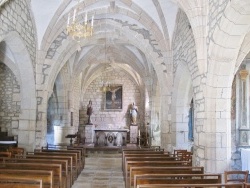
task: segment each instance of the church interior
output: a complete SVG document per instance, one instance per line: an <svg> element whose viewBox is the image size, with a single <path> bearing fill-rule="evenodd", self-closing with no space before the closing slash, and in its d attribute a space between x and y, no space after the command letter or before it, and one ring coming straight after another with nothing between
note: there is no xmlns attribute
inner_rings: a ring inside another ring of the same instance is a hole
<svg viewBox="0 0 250 188"><path fill-rule="evenodd" d="M192 153L192 167L204 167L205 173L223 173L230 170L250 170L250 0L52 0L0 0L0 135L0 146L3 150L12 145L22 148L27 152L33 152L44 147L55 146L78 145L92 152L96 149L109 151L126 148L159 148L172 154L177 150L186 150Z"/></svg>

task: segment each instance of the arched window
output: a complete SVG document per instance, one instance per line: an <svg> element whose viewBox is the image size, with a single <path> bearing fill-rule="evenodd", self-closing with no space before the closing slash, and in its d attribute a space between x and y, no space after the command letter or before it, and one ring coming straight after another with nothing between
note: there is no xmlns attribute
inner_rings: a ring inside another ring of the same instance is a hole
<svg viewBox="0 0 250 188"><path fill-rule="evenodd" d="M194 109L193 100L192 98L190 105L190 107L188 117L189 117L188 124L188 137L189 141L193 141L194 137L193 139L193 127L194 123L193 125L194 119Z"/></svg>

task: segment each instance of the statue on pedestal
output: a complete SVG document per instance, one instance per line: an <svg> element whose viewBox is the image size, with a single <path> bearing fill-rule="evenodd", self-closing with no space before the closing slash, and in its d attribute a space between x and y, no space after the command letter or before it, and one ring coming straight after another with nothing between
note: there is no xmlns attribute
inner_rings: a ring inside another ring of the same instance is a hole
<svg viewBox="0 0 250 188"><path fill-rule="evenodd" d="M136 125L137 123L138 109L138 107L134 104L136 103L133 103L131 109L130 109L131 123L132 125Z"/></svg>
<svg viewBox="0 0 250 188"><path fill-rule="evenodd" d="M87 110L88 120L87 124L90 125L92 125L91 118L92 112L93 114L92 102L93 101L89 100L89 104L87 106Z"/></svg>

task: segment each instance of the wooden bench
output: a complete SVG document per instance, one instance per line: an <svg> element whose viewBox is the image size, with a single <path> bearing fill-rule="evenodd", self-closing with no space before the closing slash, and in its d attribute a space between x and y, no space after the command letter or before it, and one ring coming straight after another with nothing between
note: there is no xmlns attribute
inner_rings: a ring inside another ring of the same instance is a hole
<svg viewBox="0 0 250 188"><path fill-rule="evenodd" d="M134 184L134 177L135 175L148 174L204 174L204 167L132 167L131 166L129 175L130 175L128 182L129 182L129 186L133 186Z"/></svg>
<svg viewBox="0 0 250 188"><path fill-rule="evenodd" d="M1 178L0 181L0 187L3 188L43 188L42 181L41 179L21 178L13 177L15 178Z"/></svg>
<svg viewBox="0 0 250 188"><path fill-rule="evenodd" d="M167 155L169 154L155 153L151 154L139 153L134 154L128 153L129 154L124 154L124 156L122 162L122 170L124 169L125 163L125 159L128 157L132 157L136 158L135 157L139 158L144 157L162 157L162 156L164 157L176 159L172 156Z"/></svg>
<svg viewBox="0 0 250 188"><path fill-rule="evenodd" d="M44 155L38 155L39 153L36 155L33 153L34 154L29 154L25 156L25 158L30 159L42 159L49 160L53 159L66 160L68 161L68 171L70 178L70 186L72 186L74 181L73 180L73 173L74 175L73 168L73 157L71 156L54 156L48 155L50 156Z"/></svg>
<svg viewBox="0 0 250 188"><path fill-rule="evenodd" d="M232 188L239 187L244 188L244 184L237 183L233 184L229 184L219 183L220 184L214 183L210 183L212 184L151 184L139 185L138 184L136 188L199 188L203 187L210 188Z"/></svg>
<svg viewBox="0 0 250 188"><path fill-rule="evenodd" d="M86 152L86 148L82 146L68 146L67 149L70 150L80 150L81 152L82 157L83 169L85 165Z"/></svg>
<svg viewBox="0 0 250 188"><path fill-rule="evenodd" d="M46 152L55 152L70 153L76 153L77 155L77 160L78 172L78 176L82 170L83 169L85 160L83 159L86 157L83 158L84 155L82 154L82 150L78 149L75 148L74 150L73 148L69 149L68 148L66 149L42 149L39 151Z"/></svg>
<svg viewBox="0 0 250 188"><path fill-rule="evenodd" d="M16 169L23 170L21 169L30 170L46 170L53 171L53 177L54 187L61 188L63 188L62 171L62 165L60 164L49 164L27 163L1 163L0 165L0 169Z"/></svg>
<svg viewBox="0 0 250 188"><path fill-rule="evenodd" d="M10 162L17 163L36 163L41 164L39 163L50 164L61 164L62 166L62 184L65 185L65 188L70 188L71 186L70 184L71 182L68 167L68 161L65 159L45 159L27 158L4 158L3 161L3 163L12 163Z"/></svg>
<svg viewBox="0 0 250 188"><path fill-rule="evenodd" d="M72 157L73 161L72 162L73 167L72 170L72 178L73 180L71 181L75 181L77 179L78 175L78 168L79 170L78 162L77 153L60 152L56 152L34 151L33 155L42 155L51 157L52 156L68 156Z"/></svg>
<svg viewBox="0 0 250 188"><path fill-rule="evenodd" d="M58 151L59 150L79 150L81 154L81 161L82 165L81 168L82 166L81 170L83 169L85 164L86 148L82 146L76 146L60 145L48 145L45 147L40 148L43 150L50 150L50 151L54 150Z"/></svg>
<svg viewBox="0 0 250 188"><path fill-rule="evenodd" d="M160 151L148 150L127 150L123 149L122 152L122 164L124 163L124 159L126 154L141 154L145 155L154 154L164 154L164 153L164 151ZM169 153L165 153L167 156L168 154ZM124 168L124 166L121 167Z"/></svg>
<svg viewBox="0 0 250 188"><path fill-rule="evenodd" d="M40 150L35 150L37 151L48 153L57 153L72 154L76 155L73 159L73 166L76 168L77 172L77 177L80 174L82 166L81 159L81 152L78 150L57 150L44 149Z"/></svg>
<svg viewBox="0 0 250 188"><path fill-rule="evenodd" d="M10 169L1 169L0 174L0 179L13 179L17 178L22 179L38 179L42 180L42 187L45 188L53 188L53 171L43 170L28 170ZM0 186L1 188L1 183Z"/></svg>
<svg viewBox="0 0 250 188"><path fill-rule="evenodd" d="M145 166L154 167L180 167L187 166L185 161L153 161L147 160L149 161L127 161L125 165L124 174L125 185L127 186L127 180L129 176L131 166L132 167L141 167Z"/></svg>
<svg viewBox="0 0 250 188"><path fill-rule="evenodd" d="M151 184L213 184L221 184L222 182L222 175L220 174L144 174L142 175L135 175L134 180L134 186L135 188L138 186L136 185Z"/></svg>
<svg viewBox="0 0 250 188"><path fill-rule="evenodd" d="M12 147L7 150L10 152L11 152L11 157L15 157L17 155L24 155L25 153L25 149L20 147Z"/></svg>
<svg viewBox="0 0 250 188"><path fill-rule="evenodd" d="M130 161L136 161L134 162L139 161L176 161L174 157L167 157L163 155L161 156L149 156L133 157L125 157L124 162L124 164L122 165L126 166L126 164ZM126 170L126 167L125 168Z"/></svg>

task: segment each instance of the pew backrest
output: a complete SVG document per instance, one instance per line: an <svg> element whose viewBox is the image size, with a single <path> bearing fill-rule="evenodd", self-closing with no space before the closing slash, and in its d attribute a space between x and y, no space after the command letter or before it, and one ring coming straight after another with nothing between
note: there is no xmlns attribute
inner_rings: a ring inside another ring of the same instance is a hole
<svg viewBox="0 0 250 188"><path fill-rule="evenodd" d="M145 174L141 175L135 175L134 180L134 187L137 187L137 185L144 184L213 184L211 183L216 184L216 183L221 184L222 182L222 175L220 174Z"/></svg>
<svg viewBox="0 0 250 188"><path fill-rule="evenodd" d="M148 174L204 174L204 167L132 167L131 166L129 175L129 180L128 179L127 183L129 182L129 185L132 186L134 185L134 177L135 175Z"/></svg>
<svg viewBox="0 0 250 188"><path fill-rule="evenodd" d="M35 170L49 170L53 171L54 180L54 184L61 188L63 187L62 174L62 165L60 164L46 164L40 163L42 164L36 163L22 163L16 162L18 163L1 163L0 165L0 169L18 169Z"/></svg>
<svg viewBox="0 0 250 188"><path fill-rule="evenodd" d="M22 179L41 179L43 187L53 188L53 171L45 170L29 170L11 169L1 169L0 172L0 179L13 179L17 178ZM1 188L1 184L0 186Z"/></svg>
<svg viewBox="0 0 250 188"><path fill-rule="evenodd" d="M41 179L20 178L15 177L13 178L1 178L0 181L0 187L3 188L43 188L42 181Z"/></svg>

